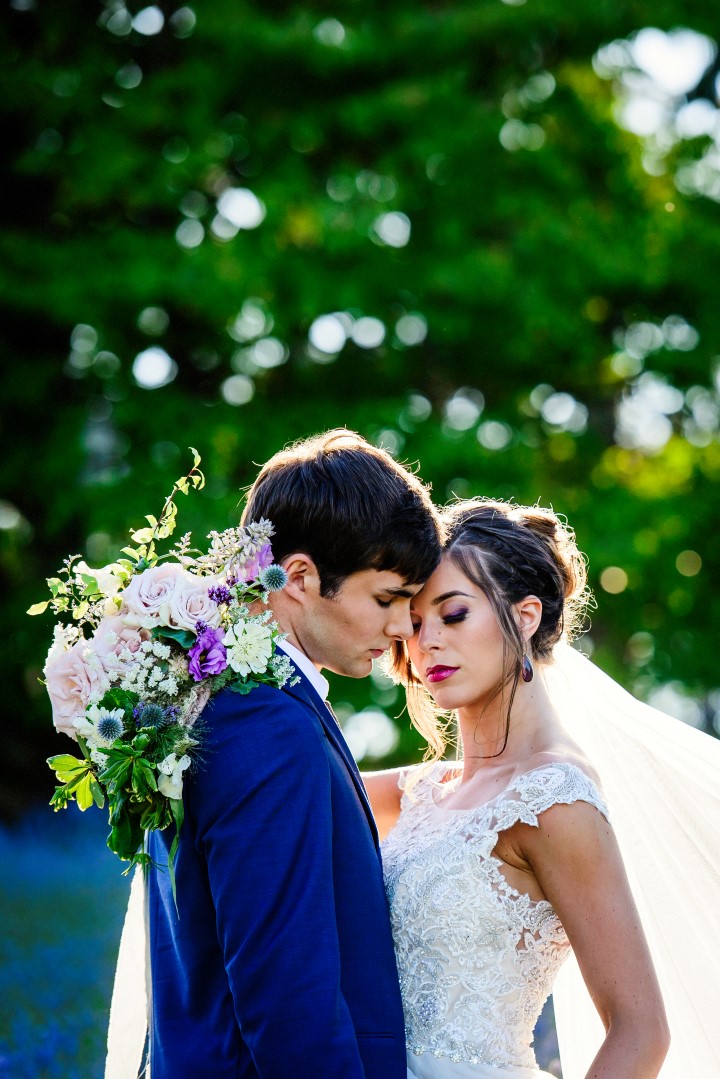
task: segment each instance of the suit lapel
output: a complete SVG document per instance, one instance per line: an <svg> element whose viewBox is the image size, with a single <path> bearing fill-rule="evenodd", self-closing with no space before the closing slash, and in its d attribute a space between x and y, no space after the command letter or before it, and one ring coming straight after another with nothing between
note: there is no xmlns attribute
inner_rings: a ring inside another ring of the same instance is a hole
<svg viewBox="0 0 720 1079"><path fill-rule="evenodd" d="M329 740L343 760L349 772L367 816L376 847L379 849L379 839L375 822L365 789L359 771L336 720L328 707L301 672L295 668L300 681L291 686L287 684L282 690L311 708L318 717Z"/></svg>

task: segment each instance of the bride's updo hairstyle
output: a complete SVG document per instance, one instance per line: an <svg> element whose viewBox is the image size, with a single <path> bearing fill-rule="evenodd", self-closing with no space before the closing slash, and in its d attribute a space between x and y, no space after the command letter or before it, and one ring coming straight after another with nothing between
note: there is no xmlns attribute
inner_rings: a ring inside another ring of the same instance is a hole
<svg viewBox="0 0 720 1079"><path fill-rule="evenodd" d="M587 584L585 559L577 547L573 530L551 509L521 506L490 499L462 500L445 508L440 517L446 536L442 553L487 597L495 613L504 639L503 673L495 694L507 694L506 729L502 752L506 743L513 701L521 674L523 656L526 651L535 664L550 660L554 645L563 637L572 641L583 629L585 614L591 600ZM429 744L425 759L436 760L445 754L448 717L442 717L414 671L404 642L396 642L392 649L391 676L406 686L409 713L414 724ZM526 647L513 614L512 606L531 594L542 602L542 617L536 630Z"/></svg>

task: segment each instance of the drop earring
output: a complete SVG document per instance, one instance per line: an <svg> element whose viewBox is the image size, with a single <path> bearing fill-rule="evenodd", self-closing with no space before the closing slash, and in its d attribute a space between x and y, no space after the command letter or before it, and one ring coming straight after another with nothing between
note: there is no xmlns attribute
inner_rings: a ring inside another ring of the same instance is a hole
<svg viewBox="0 0 720 1079"><path fill-rule="evenodd" d="M534 669L531 661L527 653L523 653L521 665L521 675L524 682L529 683L534 678Z"/></svg>

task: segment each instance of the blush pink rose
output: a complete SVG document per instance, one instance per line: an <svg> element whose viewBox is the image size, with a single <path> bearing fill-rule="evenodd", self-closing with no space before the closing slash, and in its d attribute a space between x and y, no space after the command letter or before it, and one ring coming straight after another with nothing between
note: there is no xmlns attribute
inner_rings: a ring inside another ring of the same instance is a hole
<svg viewBox="0 0 720 1079"><path fill-rule="evenodd" d="M108 679L100 661L89 641L81 639L68 650L52 657L46 665L44 672L53 714L53 722L57 730L77 738L73 720L83 715L92 695L100 695L109 687Z"/></svg>
<svg viewBox="0 0 720 1079"><path fill-rule="evenodd" d="M155 625L167 623L171 599L179 580L185 572L179 564L170 562L151 567L134 576L122 594L123 606L122 610L129 624L151 628Z"/></svg>
<svg viewBox="0 0 720 1079"><path fill-rule="evenodd" d="M208 589L218 583L215 579L208 577L199 577L184 571L182 576L177 578L175 589L169 602L168 622L172 627L194 631L198 620L216 628L220 623L220 613L217 603L208 596Z"/></svg>
<svg viewBox="0 0 720 1079"><path fill-rule="evenodd" d="M121 654L127 649L133 654L138 651L143 641L151 639L151 634L148 629L130 624L126 621L126 617L118 615L103 619L97 627L92 639L94 649L102 665L108 673L114 673L123 669L126 665L120 658Z"/></svg>

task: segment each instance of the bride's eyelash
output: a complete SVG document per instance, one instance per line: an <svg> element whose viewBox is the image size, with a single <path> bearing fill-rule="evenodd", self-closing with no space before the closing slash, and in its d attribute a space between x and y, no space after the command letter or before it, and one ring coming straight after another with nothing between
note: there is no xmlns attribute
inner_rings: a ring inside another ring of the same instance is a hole
<svg viewBox="0 0 720 1079"><path fill-rule="evenodd" d="M467 609L464 609L444 615L442 620L445 625L455 624L464 621L468 613Z"/></svg>

